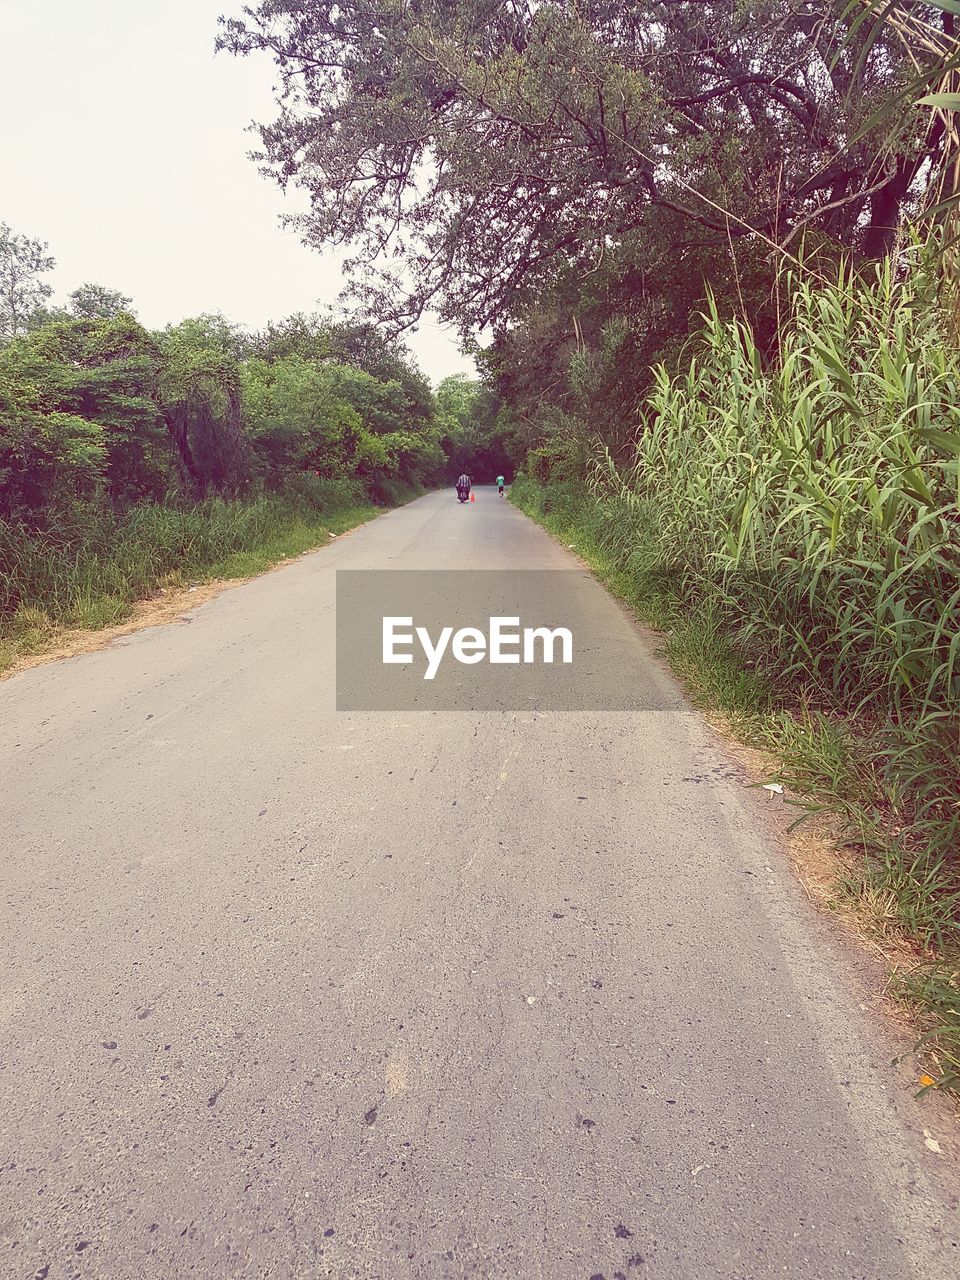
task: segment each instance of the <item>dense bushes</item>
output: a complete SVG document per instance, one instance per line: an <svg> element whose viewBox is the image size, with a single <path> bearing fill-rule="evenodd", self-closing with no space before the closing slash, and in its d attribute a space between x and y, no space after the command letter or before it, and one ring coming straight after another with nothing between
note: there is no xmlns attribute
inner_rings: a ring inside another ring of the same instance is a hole
<svg viewBox="0 0 960 1280"><path fill-rule="evenodd" d="M331 325L301 315L251 337L216 316L200 316L151 335L129 314L110 306L90 314L38 313L27 329L0 347L0 641L11 655L57 627L110 623L159 583L217 571L235 554L321 539L327 526L374 504L392 504L446 477L478 395L476 384L460 379L460 399L439 413L434 393L403 352L368 325Z"/></svg>

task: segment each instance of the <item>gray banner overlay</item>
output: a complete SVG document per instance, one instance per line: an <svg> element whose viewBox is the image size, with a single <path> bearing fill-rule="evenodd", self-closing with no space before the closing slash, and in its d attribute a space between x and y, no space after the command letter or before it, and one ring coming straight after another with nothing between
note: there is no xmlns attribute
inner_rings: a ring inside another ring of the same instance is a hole
<svg viewBox="0 0 960 1280"><path fill-rule="evenodd" d="M337 710L345 711L427 711L450 710L621 711L662 709L659 681L651 681L647 654L631 622L585 571L517 571L338 571L336 577ZM384 643L394 657L409 656L410 662L385 662ZM500 656L520 659L512 662L495 662L498 631Z"/></svg>

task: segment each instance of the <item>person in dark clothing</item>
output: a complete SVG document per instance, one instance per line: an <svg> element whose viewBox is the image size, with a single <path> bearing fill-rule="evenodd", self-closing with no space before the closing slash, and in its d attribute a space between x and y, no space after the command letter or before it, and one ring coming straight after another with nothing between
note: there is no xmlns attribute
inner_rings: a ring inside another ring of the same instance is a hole
<svg viewBox="0 0 960 1280"><path fill-rule="evenodd" d="M463 500L469 496L471 485L471 479L469 475L464 472L459 477L456 483L457 497Z"/></svg>

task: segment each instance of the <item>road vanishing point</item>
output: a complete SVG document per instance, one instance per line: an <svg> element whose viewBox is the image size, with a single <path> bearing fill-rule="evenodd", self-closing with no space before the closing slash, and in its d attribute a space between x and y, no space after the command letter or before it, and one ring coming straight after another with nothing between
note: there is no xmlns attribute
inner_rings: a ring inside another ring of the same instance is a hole
<svg viewBox="0 0 960 1280"><path fill-rule="evenodd" d="M959 1274L954 1142L937 1127L947 1117L890 1061L901 1046L869 1005L859 958L807 899L763 807L784 802L754 790L674 684L653 647L570 552L486 488L470 505L435 492L195 609L180 623L129 634L101 651L36 667L0 684L0 839L4 852L0 1185L3 1277L96 1278L518 1277L557 1280L946 1280ZM569 569L570 590L631 647L630 680L648 681L656 709L625 712L337 712L335 697L335 580L338 569Z"/></svg>

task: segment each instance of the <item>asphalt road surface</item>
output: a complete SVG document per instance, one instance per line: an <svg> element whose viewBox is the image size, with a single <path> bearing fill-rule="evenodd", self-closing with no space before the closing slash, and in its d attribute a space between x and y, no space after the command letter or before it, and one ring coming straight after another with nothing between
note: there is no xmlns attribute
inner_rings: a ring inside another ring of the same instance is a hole
<svg viewBox="0 0 960 1280"><path fill-rule="evenodd" d="M552 1280L942 1279L960 1274L952 1142L890 1064L893 1048L864 1002L855 963L807 902L760 806L638 634L629 678L649 681L652 709L621 713L336 713L334 697L334 571L363 568L578 569L576 560L488 489L466 508L442 492L390 513L319 551L198 607L187 622L137 633L100 652L35 668L0 685L0 842L4 846L0 1106L0 1275L14 1277L548 1277ZM613 630L633 627L585 571L570 584Z"/></svg>

